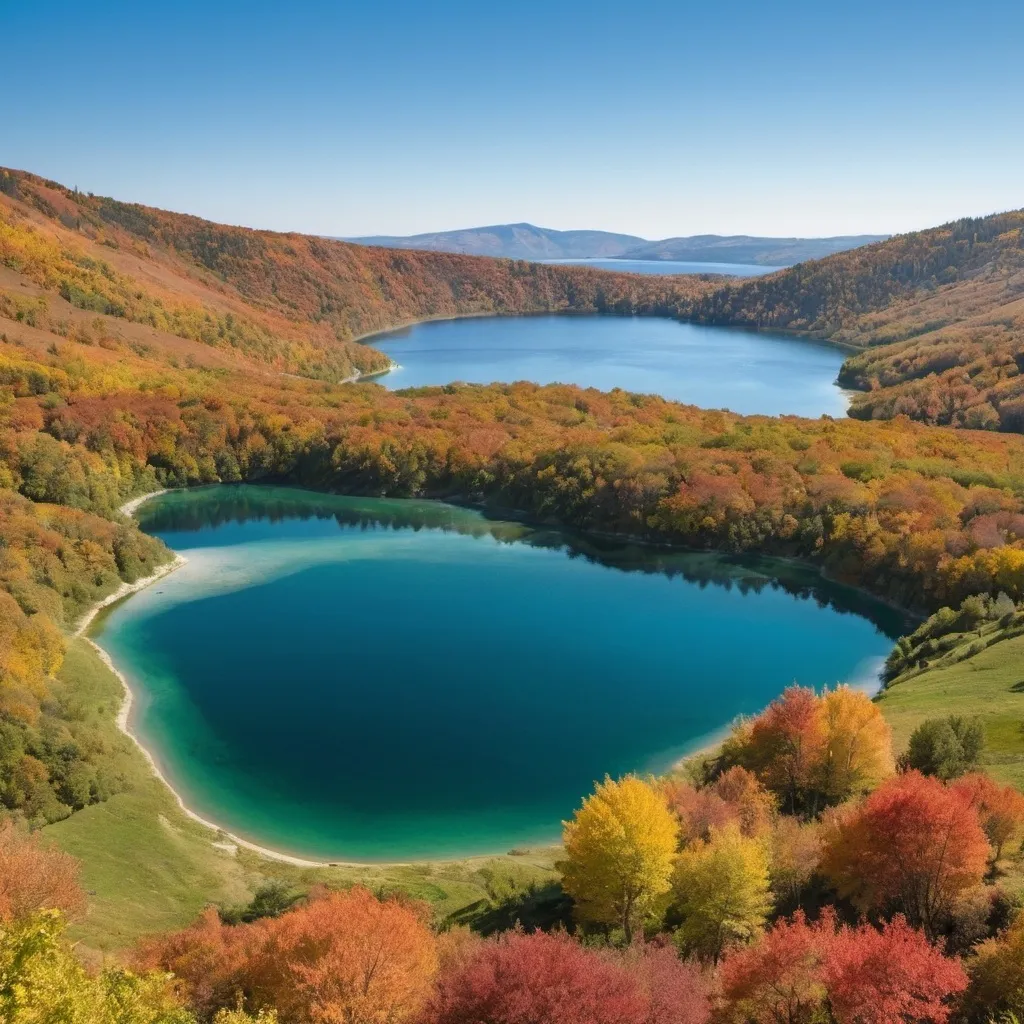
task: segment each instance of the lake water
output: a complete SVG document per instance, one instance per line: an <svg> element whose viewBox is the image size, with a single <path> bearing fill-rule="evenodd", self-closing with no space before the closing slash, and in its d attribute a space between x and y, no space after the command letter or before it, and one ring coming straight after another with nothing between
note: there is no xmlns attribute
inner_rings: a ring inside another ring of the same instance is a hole
<svg viewBox="0 0 1024 1024"><path fill-rule="evenodd" d="M556 531L485 518L481 513L432 502L337 497L281 488L223 486L162 495L141 508L140 522L189 559L185 567L98 618L94 630L137 694L131 724L192 808L248 839L287 851L332 860L396 860L496 852L558 839L561 823L604 774L663 769L744 713L758 712L788 684L874 683L882 659L906 624L898 614L855 591L825 582L808 567L586 540Z"/></svg>
<svg viewBox="0 0 1024 1024"><path fill-rule="evenodd" d="M846 415L847 395L835 382L846 353L834 346L778 334L690 324L663 318L547 316L493 317L427 322L367 340L390 356L401 368L376 379L390 389L443 385L455 381L482 383L528 380L540 383L569 383L606 390L616 388L652 394L708 408L727 408L742 414Z"/></svg>
<svg viewBox="0 0 1024 1024"><path fill-rule="evenodd" d="M675 261L671 260L642 260L588 258L576 259L543 260L539 263L586 266L613 271L654 275L712 274L745 277L760 276L780 270L785 267L712 262Z"/></svg>

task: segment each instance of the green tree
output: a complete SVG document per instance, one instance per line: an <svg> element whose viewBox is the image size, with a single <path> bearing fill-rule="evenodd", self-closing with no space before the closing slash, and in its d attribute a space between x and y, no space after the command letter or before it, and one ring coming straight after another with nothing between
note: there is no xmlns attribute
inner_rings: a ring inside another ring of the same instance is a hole
<svg viewBox="0 0 1024 1024"><path fill-rule="evenodd" d="M906 766L947 781L965 774L977 765L984 743L983 729L978 719L966 719L956 716L940 719L928 719L916 728L911 736L905 759Z"/></svg>
<svg viewBox="0 0 1024 1024"><path fill-rule="evenodd" d="M710 840L694 842L679 855L673 879L675 906L683 921L677 933L677 942L684 952L717 962L727 947L748 941L761 932L771 907L768 853L762 840L744 837L737 825L731 824L722 829L712 829Z"/></svg>

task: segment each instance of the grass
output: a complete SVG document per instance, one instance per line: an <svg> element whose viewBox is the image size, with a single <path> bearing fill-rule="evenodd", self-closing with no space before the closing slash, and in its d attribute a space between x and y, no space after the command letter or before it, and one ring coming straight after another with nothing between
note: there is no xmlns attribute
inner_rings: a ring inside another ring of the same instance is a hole
<svg viewBox="0 0 1024 1024"><path fill-rule="evenodd" d="M997 779L1024 789L1024 635L995 643L966 660L937 664L915 675L897 681L878 698L881 709L892 727L896 752L904 751L912 731L925 719L952 715L981 718L985 732L985 745L981 766Z"/></svg>
<svg viewBox="0 0 1024 1024"><path fill-rule="evenodd" d="M45 829L45 835L82 862L82 881L90 896L87 917L73 925L71 936L93 951L109 952L131 946L141 935L180 927L192 921L205 906L246 904L256 888L271 878L305 891L318 883L343 888L358 883L377 891L400 891L431 903L437 920L453 919L468 922L490 915L533 886L542 887L555 879L556 848L528 851L520 856L483 857L451 862L426 862L413 865L300 868L241 849L230 850L213 845L226 839L184 815L170 791L154 777L139 749L117 729L116 714L122 700L121 684L83 640L72 641L61 675L68 705L77 721L89 721L102 738L104 759L120 780L121 792Z"/></svg>

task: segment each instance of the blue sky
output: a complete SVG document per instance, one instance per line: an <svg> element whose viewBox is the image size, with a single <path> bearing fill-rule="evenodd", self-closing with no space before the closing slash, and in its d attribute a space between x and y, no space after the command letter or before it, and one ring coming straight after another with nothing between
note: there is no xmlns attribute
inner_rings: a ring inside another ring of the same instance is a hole
<svg viewBox="0 0 1024 1024"><path fill-rule="evenodd" d="M589 2L310 2L42 3L0 0L4 87L0 92L0 164L25 168L87 190L240 224L327 234L404 233L522 220L558 228L604 228L654 237L705 232L812 235L909 230L960 216L1024 206L1024 2L1003 0L908 2L618 0Z"/></svg>

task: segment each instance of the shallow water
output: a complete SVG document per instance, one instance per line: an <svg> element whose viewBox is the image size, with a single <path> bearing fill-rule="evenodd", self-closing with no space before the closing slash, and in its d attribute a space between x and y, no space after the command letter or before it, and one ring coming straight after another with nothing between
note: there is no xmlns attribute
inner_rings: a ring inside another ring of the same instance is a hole
<svg viewBox="0 0 1024 1024"><path fill-rule="evenodd" d="M818 686L844 680L870 685L903 620L898 614L854 591L825 582L805 566L594 541L485 517L477 512L432 502L335 497L282 488L226 486L163 495L140 509L141 524L188 558L187 566L98 619L95 631L137 693L131 724L192 808L248 839L289 852L326 859L395 860L491 852L558 839L560 825L598 778L634 770L661 770L727 725L737 714L756 712L793 681Z"/></svg>
<svg viewBox="0 0 1024 1024"><path fill-rule="evenodd" d="M835 381L846 354L835 346L772 333L688 324L665 318L623 317L534 316L476 318L429 322L367 340L390 356L401 368L376 379L390 389L446 384L455 381L482 383L528 380L543 384L559 382L607 390L614 388L649 393L707 408L726 408L745 414L845 415L848 400Z"/></svg>

